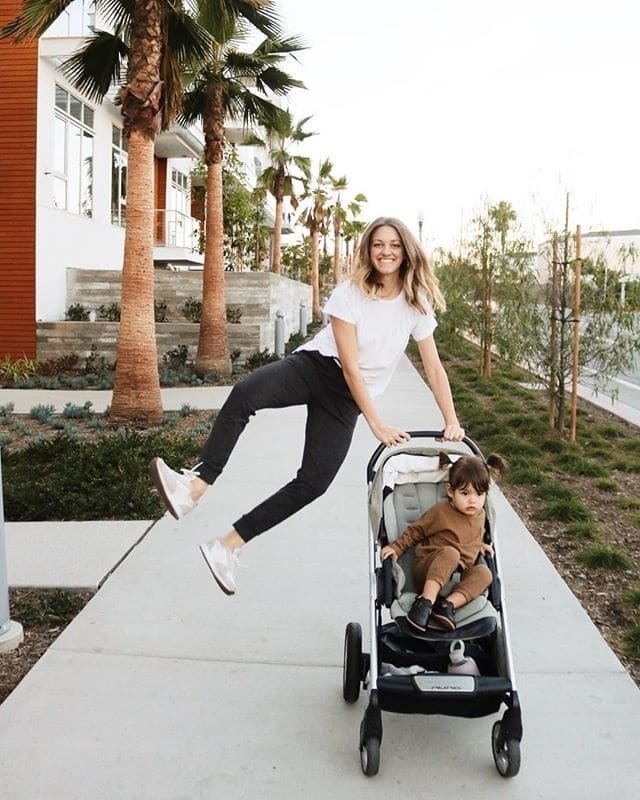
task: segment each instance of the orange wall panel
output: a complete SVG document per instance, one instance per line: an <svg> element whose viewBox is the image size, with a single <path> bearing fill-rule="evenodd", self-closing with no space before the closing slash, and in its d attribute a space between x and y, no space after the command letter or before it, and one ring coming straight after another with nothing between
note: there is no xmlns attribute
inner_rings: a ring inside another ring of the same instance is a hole
<svg viewBox="0 0 640 800"><path fill-rule="evenodd" d="M6 40L0 40L0 177L3 186L0 195L0 359L8 355L14 358L23 356L36 357L35 293L36 289L36 164L38 42L31 42L15 45ZM15 18L22 4L13 0L0 0L0 26Z"/></svg>

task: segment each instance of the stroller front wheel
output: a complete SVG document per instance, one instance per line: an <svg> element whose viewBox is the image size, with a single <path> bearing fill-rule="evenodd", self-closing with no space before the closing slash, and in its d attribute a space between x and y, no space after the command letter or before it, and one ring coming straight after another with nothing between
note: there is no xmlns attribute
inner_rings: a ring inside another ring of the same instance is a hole
<svg viewBox="0 0 640 800"><path fill-rule="evenodd" d="M367 776L373 776L377 774L379 770L380 756L380 739L376 737L371 737L366 739L361 748L360 753L362 771Z"/></svg>
<svg viewBox="0 0 640 800"><path fill-rule="evenodd" d="M521 757L520 752L520 744L518 740L514 738L504 738L502 730L502 725L500 721L496 721L492 728L492 750L495 764L499 774L503 777L513 777L519 773Z"/></svg>

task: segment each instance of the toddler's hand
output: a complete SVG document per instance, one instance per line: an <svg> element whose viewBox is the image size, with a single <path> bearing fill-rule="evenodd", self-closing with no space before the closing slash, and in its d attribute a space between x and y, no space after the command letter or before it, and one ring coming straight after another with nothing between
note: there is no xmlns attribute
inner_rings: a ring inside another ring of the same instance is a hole
<svg viewBox="0 0 640 800"><path fill-rule="evenodd" d="M383 547L381 551L381 559L384 560L389 557L392 557L394 560L397 559L397 555L393 548L387 545L387 546Z"/></svg>
<svg viewBox="0 0 640 800"><path fill-rule="evenodd" d="M492 546L492 545L483 542L481 545L480 551L482 555L486 555L493 556L494 554L494 550Z"/></svg>

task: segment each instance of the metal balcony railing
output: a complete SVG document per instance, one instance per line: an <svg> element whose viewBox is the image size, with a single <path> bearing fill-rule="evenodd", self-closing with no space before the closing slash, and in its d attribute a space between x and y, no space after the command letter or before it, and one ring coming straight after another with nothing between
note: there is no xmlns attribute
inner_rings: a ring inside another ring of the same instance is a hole
<svg viewBox="0 0 640 800"><path fill-rule="evenodd" d="M202 237L200 221L179 211L170 209L155 209L155 222L154 226L155 238L154 243L156 247L178 248L185 249L191 252L202 253Z"/></svg>

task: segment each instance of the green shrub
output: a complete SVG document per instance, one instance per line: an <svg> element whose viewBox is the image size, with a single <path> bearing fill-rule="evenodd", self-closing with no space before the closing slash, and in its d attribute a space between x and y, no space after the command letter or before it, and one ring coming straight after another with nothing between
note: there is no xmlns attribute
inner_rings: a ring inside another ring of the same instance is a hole
<svg viewBox="0 0 640 800"><path fill-rule="evenodd" d="M254 353L247 358L245 366L250 370L253 370L268 363L274 362L279 360L278 356L267 349Z"/></svg>
<svg viewBox="0 0 640 800"><path fill-rule="evenodd" d="M167 302L163 300L159 301L154 301L154 319L156 323L167 322Z"/></svg>
<svg viewBox="0 0 640 800"><path fill-rule="evenodd" d="M163 363L167 365L170 370L175 370L185 366L187 362L189 354L188 346L184 344L181 344L163 354L162 359Z"/></svg>
<svg viewBox="0 0 640 800"><path fill-rule="evenodd" d="M107 304L102 304L97 308L98 318L113 322L120 322L121 312L120 305L116 302L112 302Z"/></svg>
<svg viewBox="0 0 640 800"><path fill-rule="evenodd" d="M640 657L640 622L636 622L625 632L624 637L625 647L627 654L633 657Z"/></svg>
<svg viewBox="0 0 640 800"><path fill-rule="evenodd" d="M43 376L56 376L61 373L65 373L76 369L78 361L78 356L75 352L67 355L51 358L38 362L37 374Z"/></svg>
<svg viewBox="0 0 640 800"><path fill-rule="evenodd" d="M227 306L226 311L226 319L227 323L240 324L243 312L241 308L237 307Z"/></svg>
<svg viewBox="0 0 640 800"><path fill-rule="evenodd" d="M7 421L11 419L13 415L14 409L15 407L13 402L10 402L4 405L0 405L0 419Z"/></svg>
<svg viewBox="0 0 640 800"><path fill-rule="evenodd" d="M181 312L186 319L194 323L199 323L201 320L202 306L202 302L193 297L191 297L186 300L181 309Z"/></svg>
<svg viewBox="0 0 640 800"><path fill-rule="evenodd" d="M574 453L562 453L554 459L555 463L566 473L570 475L581 475L591 477L606 477L608 474L607 470L601 465Z"/></svg>
<svg viewBox="0 0 640 800"><path fill-rule="evenodd" d="M62 417L69 419L83 419L92 417L95 413L92 401L86 401L82 406L76 405L70 402L67 402L62 412Z"/></svg>
<svg viewBox="0 0 640 800"><path fill-rule="evenodd" d="M640 587L633 587L625 592L622 597L623 603L634 608L640 608Z"/></svg>
<svg viewBox="0 0 640 800"><path fill-rule="evenodd" d="M596 482L596 487L602 491L613 494L618 492L620 488L616 481L611 478L602 478Z"/></svg>
<svg viewBox="0 0 640 800"><path fill-rule="evenodd" d="M598 525L592 520L584 520L571 523L565 529L565 533L570 536L581 539L592 539L599 531Z"/></svg>
<svg viewBox="0 0 640 800"><path fill-rule="evenodd" d="M85 359L85 373L89 375L93 375L102 380L113 372L113 366L105 356L98 354L96 345L94 344L90 348L90 353Z"/></svg>
<svg viewBox="0 0 640 800"><path fill-rule="evenodd" d="M587 508L577 499L571 500L563 500L554 500L547 503L535 513L536 518L544 520L555 520L561 522L588 521L593 519L593 513Z"/></svg>
<svg viewBox="0 0 640 800"><path fill-rule="evenodd" d="M11 606L16 617L26 628L44 623L54 625L61 622L67 622L75 617L93 595L90 591L81 592L56 589L38 589L38 591L21 593L21 597Z"/></svg>
<svg viewBox="0 0 640 800"><path fill-rule="evenodd" d="M578 500L578 496L571 488L559 483L547 480L535 490L535 496L541 500L550 501L573 501Z"/></svg>
<svg viewBox="0 0 640 800"><path fill-rule="evenodd" d="M6 356L0 363L0 381L8 381L15 384L19 381L28 379L37 373L38 365L38 361L25 356L21 358L16 359Z"/></svg>
<svg viewBox="0 0 640 800"><path fill-rule="evenodd" d="M617 571L621 571L633 568L633 562L626 553L616 546L610 545L594 545L580 552L576 557L577 561L591 568L602 568Z"/></svg>
<svg viewBox="0 0 640 800"><path fill-rule="evenodd" d="M539 485L543 479L543 474L539 467L534 463L524 462L518 463L510 462L508 477L511 483L515 485Z"/></svg>
<svg viewBox="0 0 640 800"><path fill-rule="evenodd" d="M161 515L162 510L156 495L152 492L147 469L148 462L154 456L163 457L170 465L177 467L195 462L201 443L193 438L160 431L142 433L134 430L120 429L114 433L99 436L95 442L86 442L63 436L7 454L3 459L3 476L6 519L12 521L130 519L151 519Z"/></svg>
<svg viewBox="0 0 640 800"><path fill-rule="evenodd" d="M79 303L77 303L69 306L65 314L65 319L69 321L88 321L90 317L90 312L85 306Z"/></svg>
<svg viewBox="0 0 640 800"><path fill-rule="evenodd" d="M626 496L622 496L615 499L616 505L623 510L636 510L640 509L640 500Z"/></svg>
<svg viewBox="0 0 640 800"><path fill-rule="evenodd" d="M41 404L30 408L30 418L46 424L49 424L52 418L56 414L55 406L51 404Z"/></svg>

